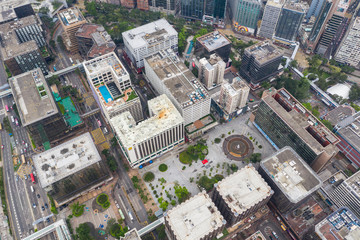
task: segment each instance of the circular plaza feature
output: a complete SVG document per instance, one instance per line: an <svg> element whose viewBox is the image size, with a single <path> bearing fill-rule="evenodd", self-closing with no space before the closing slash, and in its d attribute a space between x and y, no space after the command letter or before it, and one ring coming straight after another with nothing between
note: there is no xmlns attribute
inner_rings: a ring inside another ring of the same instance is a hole
<svg viewBox="0 0 360 240"><path fill-rule="evenodd" d="M225 154L228 158L232 160L241 161L249 157L250 157L254 150L253 144L252 143L249 139L242 135L232 135L224 139L223 146L223 150Z"/></svg>

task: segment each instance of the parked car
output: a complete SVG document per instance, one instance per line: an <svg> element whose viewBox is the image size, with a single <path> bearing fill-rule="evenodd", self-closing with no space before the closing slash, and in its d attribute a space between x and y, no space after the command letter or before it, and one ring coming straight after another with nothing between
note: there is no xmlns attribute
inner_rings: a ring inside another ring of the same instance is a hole
<svg viewBox="0 0 360 240"><path fill-rule="evenodd" d="M37 194L37 198L40 198L40 196L41 195Z"/></svg>

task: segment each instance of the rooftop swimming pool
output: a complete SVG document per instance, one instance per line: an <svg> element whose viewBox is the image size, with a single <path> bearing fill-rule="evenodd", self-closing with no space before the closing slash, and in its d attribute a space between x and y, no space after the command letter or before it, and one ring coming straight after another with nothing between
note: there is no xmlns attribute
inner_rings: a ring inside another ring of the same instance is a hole
<svg viewBox="0 0 360 240"><path fill-rule="evenodd" d="M113 101L113 99L110 93L105 85L104 85L100 87L99 88L100 92L104 99L105 99L106 103L111 102L109 101Z"/></svg>

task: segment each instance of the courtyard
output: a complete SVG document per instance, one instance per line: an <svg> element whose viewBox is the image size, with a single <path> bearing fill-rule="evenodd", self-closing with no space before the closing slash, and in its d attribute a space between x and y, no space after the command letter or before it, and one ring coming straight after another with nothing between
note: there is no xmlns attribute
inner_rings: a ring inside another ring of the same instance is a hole
<svg viewBox="0 0 360 240"><path fill-rule="evenodd" d="M191 145L196 147L199 140L185 144L160 157L153 163L138 171L142 177L153 198L163 210L170 208L178 203L178 198L175 193L175 186L186 187L189 193L193 196L205 189L199 187L197 183L200 180L204 180L203 175L213 184L206 190L210 189L214 183L229 175L248 164L250 153L261 154L261 160L273 154L275 150L266 140L249 120L250 112L249 112L229 122L218 126L211 130L202 137L203 141L207 147L206 151L201 151L200 159L196 160L192 160L189 164L183 164L179 159L179 154L184 151ZM225 139L232 140L231 135L237 139L241 136L242 141L235 143L231 140L228 150L230 151L224 151L223 147ZM144 179L144 175L151 171L154 175L148 182ZM260 163L251 163L257 168Z"/></svg>

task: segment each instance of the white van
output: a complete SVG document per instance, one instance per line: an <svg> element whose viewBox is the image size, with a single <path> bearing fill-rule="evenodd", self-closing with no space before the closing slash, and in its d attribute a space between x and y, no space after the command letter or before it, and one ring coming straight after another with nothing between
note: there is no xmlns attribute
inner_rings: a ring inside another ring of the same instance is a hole
<svg viewBox="0 0 360 240"><path fill-rule="evenodd" d="M33 186L30 186L31 190L31 192L34 192L34 190Z"/></svg>
<svg viewBox="0 0 360 240"><path fill-rule="evenodd" d="M130 211L129 210L128 215L131 221L133 221L134 220L132 215Z"/></svg>
<svg viewBox="0 0 360 240"><path fill-rule="evenodd" d="M14 116L11 116L11 120L14 124L15 121Z"/></svg>

